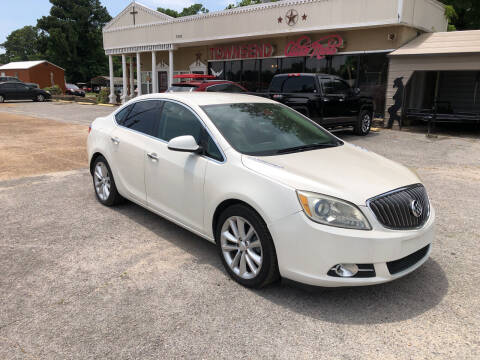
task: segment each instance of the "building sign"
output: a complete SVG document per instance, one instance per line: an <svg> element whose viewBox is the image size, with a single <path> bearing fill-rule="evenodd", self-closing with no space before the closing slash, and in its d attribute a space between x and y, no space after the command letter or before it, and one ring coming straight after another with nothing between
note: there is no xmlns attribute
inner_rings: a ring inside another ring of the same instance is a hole
<svg viewBox="0 0 480 360"><path fill-rule="evenodd" d="M210 59L215 60L245 59L253 58L253 59L257 58L270 57L274 55L274 48L271 44L267 43L261 44L252 44L234 45L223 47L213 47L209 48Z"/></svg>
<svg viewBox="0 0 480 360"><path fill-rule="evenodd" d="M284 53L288 57L308 56L312 58L314 56L318 59L322 59L328 55L333 55L337 53L339 48L343 46L344 42L342 37L338 35L330 35L322 38L314 42L307 36L303 36L297 39L298 40L291 41L286 45Z"/></svg>

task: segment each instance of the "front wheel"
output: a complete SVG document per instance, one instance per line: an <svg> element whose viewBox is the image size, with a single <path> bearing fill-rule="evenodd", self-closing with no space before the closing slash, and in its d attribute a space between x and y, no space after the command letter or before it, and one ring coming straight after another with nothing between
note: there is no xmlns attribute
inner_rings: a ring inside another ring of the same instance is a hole
<svg viewBox="0 0 480 360"><path fill-rule="evenodd" d="M45 100L45 96L43 94L39 94L35 97L35 101L38 102L44 102Z"/></svg>
<svg viewBox="0 0 480 360"><path fill-rule="evenodd" d="M0 103L2 103L6 100L5 99L3 95L0 95Z"/></svg>
<svg viewBox="0 0 480 360"><path fill-rule="evenodd" d="M366 110L362 110L360 113L357 123L354 128L354 133L361 136L365 136L370 132L372 120L372 114L370 111Z"/></svg>
<svg viewBox="0 0 480 360"><path fill-rule="evenodd" d="M233 279L242 285L252 288L260 288L265 286L278 279L279 275L276 254L272 238L264 221L255 211L244 205L238 204L227 208L221 215L219 219L215 235L218 251L225 269Z"/></svg>

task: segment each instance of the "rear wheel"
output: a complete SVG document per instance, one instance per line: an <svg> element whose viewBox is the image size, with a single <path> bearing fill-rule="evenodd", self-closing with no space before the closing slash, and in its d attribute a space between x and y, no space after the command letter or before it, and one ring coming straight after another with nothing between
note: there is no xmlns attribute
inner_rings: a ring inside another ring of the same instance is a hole
<svg viewBox="0 0 480 360"><path fill-rule="evenodd" d="M364 136L368 134L370 132L372 120L372 113L368 110L362 110L360 113L357 123L354 128L354 133L358 135Z"/></svg>
<svg viewBox="0 0 480 360"><path fill-rule="evenodd" d="M95 160L93 168L93 183L96 196L99 202L107 206L112 206L121 203L123 199L121 195L118 193L112 173L110 168L106 160L103 156L98 156Z"/></svg>
<svg viewBox="0 0 480 360"><path fill-rule="evenodd" d="M6 100L5 99L3 95L0 95L0 103L2 103Z"/></svg>
<svg viewBox="0 0 480 360"><path fill-rule="evenodd" d="M244 205L238 204L227 208L220 216L216 231L216 238L217 248L225 269L234 280L247 287L256 288L260 288L265 286L279 278L279 274L275 249L271 236L265 223L261 217L252 209Z"/></svg>

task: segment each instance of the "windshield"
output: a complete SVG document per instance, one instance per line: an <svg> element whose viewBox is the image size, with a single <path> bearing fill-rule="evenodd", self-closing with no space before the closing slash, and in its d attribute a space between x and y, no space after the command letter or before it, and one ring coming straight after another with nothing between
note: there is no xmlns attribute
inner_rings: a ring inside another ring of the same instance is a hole
<svg viewBox="0 0 480 360"><path fill-rule="evenodd" d="M169 92L190 92L197 88L195 87L197 86L187 86L177 85L173 85L166 91Z"/></svg>
<svg viewBox="0 0 480 360"><path fill-rule="evenodd" d="M67 84L67 87L72 89L77 90L79 89L79 87L73 84Z"/></svg>
<svg viewBox="0 0 480 360"><path fill-rule="evenodd" d="M271 103L237 103L232 104L207 105L202 108L232 147L239 152L243 154L257 156L265 156L283 154L342 145L343 143L313 122L298 113L283 105Z"/></svg>

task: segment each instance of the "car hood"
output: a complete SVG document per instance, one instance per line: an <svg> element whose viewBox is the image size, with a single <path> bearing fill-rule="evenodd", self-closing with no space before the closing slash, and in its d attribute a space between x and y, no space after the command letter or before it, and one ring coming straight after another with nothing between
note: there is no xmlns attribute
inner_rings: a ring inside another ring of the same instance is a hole
<svg viewBox="0 0 480 360"><path fill-rule="evenodd" d="M419 179L412 171L401 165L360 147L346 143L342 146L275 156L256 157L243 155L242 160L243 165L251 170L280 182L297 190L310 191L340 198L361 206L365 204L368 199L380 194L408 185L419 183Z"/></svg>

